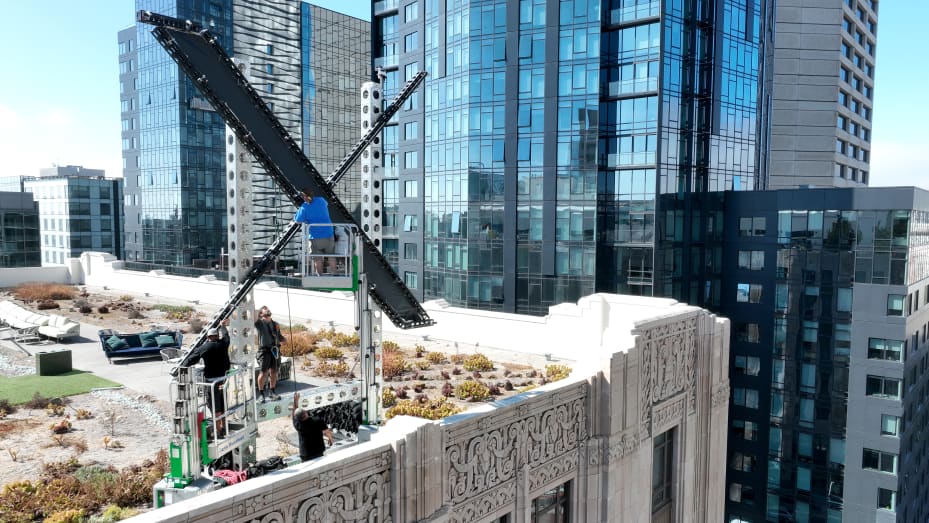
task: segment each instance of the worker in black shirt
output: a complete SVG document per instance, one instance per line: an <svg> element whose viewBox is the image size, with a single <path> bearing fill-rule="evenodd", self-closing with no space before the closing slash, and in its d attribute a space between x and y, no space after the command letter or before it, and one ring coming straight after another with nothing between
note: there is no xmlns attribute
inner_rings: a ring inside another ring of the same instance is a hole
<svg viewBox="0 0 929 523"><path fill-rule="evenodd" d="M257 381L258 388L261 395L261 402L265 402L265 395L264 388L266 381L269 381L271 400L277 400L281 398L275 391L278 374L278 362L280 346L285 340L279 325L272 318L272 312L265 306L258 311L258 318L254 324L258 335L259 347L257 355L260 371Z"/></svg>
<svg viewBox="0 0 929 523"><path fill-rule="evenodd" d="M323 456L326 447L323 437L327 439L330 447L334 442L332 433L327 424L319 417L301 408L297 408L299 401L299 393L295 391L293 403L292 419L293 425L298 434L300 457L303 462Z"/></svg>
<svg viewBox="0 0 929 523"><path fill-rule="evenodd" d="M211 383L213 401L212 404L215 410L214 416L216 420L217 432L221 434L224 427L222 417L225 405L223 388L226 375L231 366L228 350L230 341L227 333L224 337L220 337L220 331L214 327L207 331L207 341L194 350L189 359L189 364L193 365L202 359L204 364L203 373L205 379Z"/></svg>

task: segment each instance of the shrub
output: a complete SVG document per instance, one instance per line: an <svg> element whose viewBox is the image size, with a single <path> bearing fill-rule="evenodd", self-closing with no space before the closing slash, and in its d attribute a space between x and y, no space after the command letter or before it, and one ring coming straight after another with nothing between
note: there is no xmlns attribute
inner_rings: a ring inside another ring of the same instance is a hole
<svg viewBox="0 0 929 523"><path fill-rule="evenodd" d="M528 382L528 383L521 387L518 391L520 393L528 391L538 387L539 386L531 382Z"/></svg>
<svg viewBox="0 0 929 523"><path fill-rule="evenodd" d="M16 406L11 404L8 399L0 399L0 410L4 411L8 414L14 414L17 410Z"/></svg>
<svg viewBox="0 0 929 523"><path fill-rule="evenodd" d="M538 373L534 368L527 373L527 377L532 378L533 378L537 377Z"/></svg>
<svg viewBox="0 0 929 523"><path fill-rule="evenodd" d="M418 394L420 394L424 391L425 387L425 383L415 383L413 387L414 392Z"/></svg>
<svg viewBox="0 0 929 523"><path fill-rule="evenodd" d="M309 331L305 324L293 324L288 327L282 329L286 332L289 332L294 334Z"/></svg>
<svg viewBox="0 0 929 523"><path fill-rule="evenodd" d="M449 380L451 379L450 374L446 371L442 370L444 371L441 371L441 375L444 380Z"/></svg>
<svg viewBox="0 0 929 523"><path fill-rule="evenodd" d="M66 509L66 510L55 512L51 514L45 519L45 523L83 523L86 515L84 509Z"/></svg>
<svg viewBox="0 0 929 523"><path fill-rule="evenodd" d="M317 350L315 346L318 340L317 335L311 332L304 330L305 331L296 332L287 338L281 347L281 352L284 356L293 357L305 355Z"/></svg>
<svg viewBox="0 0 929 523"><path fill-rule="evenodd" d="M458 367L454 367L452 371L453 376L454 375L458 375L462 374L462 370Z"/></svg>
<svg viewBox="0 0 929 523"><path fill-rule="evenodd" d="M135 309L133 309L128 312L127 318L132 319L143 319L145 316L139 311Z"/></svg>
<svg viewBox="0 0 929 523"><path fill-rule="evenodd" d="M399 344L393 341L387 340L382 341L382 347L384 351L399 351L400 349Z"/></svg>
<svg viewBox="0 0 929 523"><path fill-rule="evenodd" d="M421 370L427 370L429 369L431 365L429 361L425 361L421 360L416 362L415 363L416 367Z"/></svg>
<svg viewBox="0 0 929 523"><path fill-rule="evenodd" d="M547 365L545 369L545 375L548 381L551 382L557 381L566 378L570 375L572 369L565 365L554 364L552 365Z"/></svg>
<svg viewBox="0 0 929 523"><path fill-rule="evenodd" d="M415 354L417 358L422 358L425 352L425 347L420 344L415 344L414 347Z"/></svg>
<svg viewBox="0 0 929 523"><path fill-rule="evenodd" d="M472 372L472 377L475 379L480 379L483 377L481 373L479 371L476 371Z"/></svg>
<svg viewBox="0 0 929 523"><path fill-rule="evenodd" d="M330 343L335 347L350 347L359 345L360 341L359 335L356 332L350 335L338 332L335 332L329 339Z"/></svg>
<svg viewBox="0 0 929 523"><path fill-rule="evenodd" d="M396 397L399 399L408 399L408 387L404 386L402 387L396 391Z"/></svg>
<svg viewBox="0 0 929 523"><path fill-rule="evenodd" d="M462 354L454 354L449 357L450 361L454 364L459 365L463 363L466 357L466 355Z"/></svg>
<svg viewBox="0 0 929 523"><path fill-rule="evenodd" d="M349 370L348 364L344 361L331 363L326 361L320 362L316 369L316 373L318 376L329 377L343 377L347 375Z"/></svg>
<svg viewBox="0 0 929 523"><path fill-rule="evenodd" d="M49 399L44 397L43 395L36 391L33 395L32 399L24 403L23 406L29 409L45 409L49 403Z"/></svg>
<svg viewBox="0 0 929 523"><path fill-rule="evenodd" d="M191 306L180 306L164 304L156 304L151 307L151 309L162 311L166 313L166 317L169 319L182 321L191 319L195 309ZM199 332L199 328L198 330L194 332Z"/></svg>
<svg viewBox="0 0 929 523"><path fill-rule="evenodd" d="M102 305L98 307L97 311L101 314L105 314L109 312L109 308L107 306L103 305Z"/></svg>
<svg viewBox="0 0 929 523"><path fill-rule="evenodd" d="M426 359L430 362L434 364L441 364L446 361L446 357L444 353L440 352L428 352L426 355Z"/></svg>
<svg viewBox="0 0 929 523"><path fill-rule="evenodd" d="M387 386L382 392L382 407L388 408L396 404L397 396L393 388Z"/></svg>
<svg viewBox="0 0 929 523"><path fill-rule="evenodd" d="M466 381L458 386L455 390L456 397L462 400L473 401L484 401L490 397L490 392L489 388L477 381Z"/></svg>
<svg viewBox="0 0 929 523"><path fill-rule="evenodd" d="M384 379L391 379L411 370L411 366L409 362L406 361L402 353L398 351L388 350L384 350L382 356L383 360L382 364Z"/></svg>
<svg viewBox="0 0 929 523"><path fill-rule="evenodd" d="M39 310L44 310L57 309L61 307L57 302L49 300L41 301L35 306Z"/></svg>
<svg viewBox="0 0 929 523"><path fill-rule="evenodd" d="M444 397L448 397L452 395L454 392L454 387L449 382L445 382L442 387L441 392Z"/></svg>
<svg viewBox="0 0 929 523"><path fill-rule="evenodd" d="M139 514L139 510L131 507L120 507L116 505L107 505L99 516L92 516L88 521L88 523L114 523L134 516Z"/></svg>
<svg viewBox="0 0 929 523"><path fill-rule="evenodd" d="M332 360L341 359L343 356L343 352L341 349L334 347L323 347L316 349L315 353L319 358Z"/></svg>
<svg viewBox="0 0 929 523"><path fill-rule="evenodd" d="M463 364L464 368L469 371L488 371L493 370L493 362L483 354L477 353L465 358Z"/></svg>
<svg viewBox="0 0 929 523"><path fill-rule="evenodd" d="M126 302L130 302L134 301L134 300L133 296L129 295L122 295L119 297L119 301Z"/></svg>
<svg viewBox="0 0 929 523"><path fill-rule="evenodd" d="M79 307L79 311L83 314L88 314L92 312L93 312L92 306L84 304L86 305L82 305Z"/></svg>
<svg viewBox="0 0 929 523"><path fill-rule="evenodd" d="M69 300L74 298L75 294L75 289L67 285L50 283L31 282L22 284L14 288L12 292L18 299L28 302L52 300Z"/></svg>
<svg viewBox="0 0 929 523"><path fill-rule="evenodd" d="M399 415L406 415L419 417L431 420L441 419L448 416L459 413L462 409L449 402L446 398L440 398L435 400L429 400L425 403L413 401L401 401L391 408L385 414L385 418L390 419Z"/></svg>

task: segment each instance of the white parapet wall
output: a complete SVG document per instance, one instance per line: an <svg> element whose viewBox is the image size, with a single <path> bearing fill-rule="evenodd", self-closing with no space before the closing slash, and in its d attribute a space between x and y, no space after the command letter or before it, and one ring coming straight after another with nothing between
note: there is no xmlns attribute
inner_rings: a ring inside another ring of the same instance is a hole
<svg viewBox="0 0 929 523"><path fill-rule="evenodd" d="M46 266L42 267L0 268L0 288L8 288L15 287L24 283L36 282L70 284L72 283L69 267L65 266Z"/></svg>

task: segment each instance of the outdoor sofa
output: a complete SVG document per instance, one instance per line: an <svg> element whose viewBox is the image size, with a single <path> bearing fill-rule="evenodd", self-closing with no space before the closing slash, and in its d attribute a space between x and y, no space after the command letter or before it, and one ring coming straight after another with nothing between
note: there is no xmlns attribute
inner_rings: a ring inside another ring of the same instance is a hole
<svg viewBox="0 0 929 523"><path fill-rule="evenodd" d="M102 348L111 364L114 358L150 357L161 355L161 350L168 348L180 349L183 337L182 333L175 331L151 331L139 333L119 333L110 329L103 329L98 332Z"/></svg>

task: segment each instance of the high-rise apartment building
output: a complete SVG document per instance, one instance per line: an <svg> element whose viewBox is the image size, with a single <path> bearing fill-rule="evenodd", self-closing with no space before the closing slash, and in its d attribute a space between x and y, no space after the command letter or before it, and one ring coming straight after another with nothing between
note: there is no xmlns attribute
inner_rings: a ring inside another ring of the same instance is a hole
<svg viewBox="0 0 929 523"><path fill-rule="evenodd" d="M41 238L41 259L43 265L58 265L66 263L69 258L78 257L84 251L107 252L119 258L123 258L123 179L104 178L102 170L88 169L72 166L41 169L39 177L23 180L24 189L38 203Z"/></svg>
<svg viewBox="0 0 929 523"><path fill-rule="evenodd" d="M39 220L39 209L31 194L15 191L0 191L0 268L23 267L36 267L41 265L41 260Z"/></svg>
<svg viewBox="0 0 929 523"><path fill-rule="evenodd" d="M878 0L792 0L777 2L775 34L773 87L770 93L771 146L767 174L768 188L775 189L802 186L833 187L860 187L869 184L872 117L878 9Z"/></svg>
<svg viewBox="0 0 929 523"><path fill-rule="evenodd" d="M681 237L693 211L683 197L692 192L757 189L760 125L758 117L770 5L765 1L699 3L687 1L651 1L557 2L552 0L444 2L417 0L373 4L374 64L386 68L388 94L421 68L429 71L425 86L398 115L396 126L385 131L385 207L385 251L396 250L398 272L421 298L441 297L456 305L543 315L549 306L596 291L642 294L703 295L702 289L678 289L682 249L703 260L700 242ZM716 281L710 295L720 292Z"/></svg>
<svg viewBox="0 0 929 523"><path fill-rule="evenodd" d="M225 244L225 123L150 34L151 28L141 23L119 33L121 96L123 107L123 148L127 212L127 260L169 265L188 265L218 259ZM222 0L200 3L158 0L136 0L137 8L195 21L210 29L231 56L248 64L247 73L253 86L322 172L338 162L359 134L356 108L360 84L370 78L368 23L296 0L262 1ZM255 249L267 248L294 215L291 203L283 201L275 185L258 170L254 189ZM357 193L358 174L339 183L342 197Z"/></svg>
<svg viewBox="0 0 929 523"><path fill-rule="evenodd" d="M854 189L805 189L726 194L722 268L726 274L719 311L732 319L730 384L731 388L727 522L786 521L925 521L927 446L924 440L928 422L922 405L928 393L926 367L927 292L929 288L929 192L912 188L862 188Z"/></svg>

